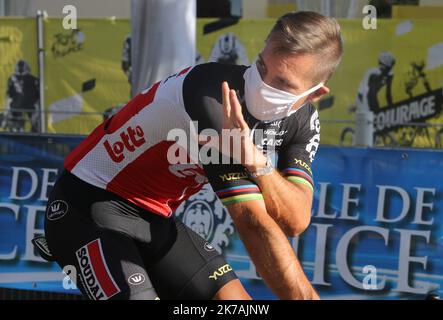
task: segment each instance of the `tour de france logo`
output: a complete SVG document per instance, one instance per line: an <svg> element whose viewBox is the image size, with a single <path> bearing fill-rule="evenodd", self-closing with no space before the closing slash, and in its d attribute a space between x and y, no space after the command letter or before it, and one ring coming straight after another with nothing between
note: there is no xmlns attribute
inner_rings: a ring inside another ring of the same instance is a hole
<svg viewBox="0 0 443 320"><path fill-rule="evenodd" d="M219 201L209 184L206 184L197 194L193 195L186 201L181 204L177 209L175 213L178 218L185 224L211 244L211 245L221 253L223 248L229 245L230 236L232 236L234 232L234 226L232 220L227 211L220 201Z"/></svg>
<svg viewBox="0 0 443 320"><path fill-rule="evenodd" d="M72 30L55 34L53 37L53 42L51 48L54 57L57 58L63 57L73 52L76 52L82 50L84 45L85 39L85 34L80 29Z"/></svg>

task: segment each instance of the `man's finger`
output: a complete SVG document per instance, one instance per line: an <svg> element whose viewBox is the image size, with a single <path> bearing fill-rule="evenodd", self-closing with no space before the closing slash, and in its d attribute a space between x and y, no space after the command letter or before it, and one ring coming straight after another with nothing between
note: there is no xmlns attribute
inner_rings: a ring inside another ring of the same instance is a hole
<svg viewBox="0 0 443 320"><path fill-rule="evenodd" d="M230 103L229 94L230 89L228 84L225 80L222 84L222 96L223 110L224 120L227 121L230 119L231 115L231 107Z"/></svg>
<svg viewBox="0 0 443 320"><path fill-rule="evenodd" d="M234 121L236 126L242 130L249 129L248 125L247 124L244 119L242 112L242 108L240 103L238 100L236 92L234 90L230 90L230 103L232 110L234 118L233 121Z"/></svg>

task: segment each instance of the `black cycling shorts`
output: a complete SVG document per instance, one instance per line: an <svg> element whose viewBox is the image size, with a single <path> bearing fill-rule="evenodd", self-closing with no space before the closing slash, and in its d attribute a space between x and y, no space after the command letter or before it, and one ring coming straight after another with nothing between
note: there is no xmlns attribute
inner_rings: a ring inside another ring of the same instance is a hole
<svg viewBox="0 0 443 320"><path fill-rule="evenodd" d="M218 251L196 233L174 217L166 218L140 208L114 194L93 186L79 179L65 170L61 175L50 194L45 217L45 233L49 248L56 261L61 267L74 266L77 274L76 283L82 294L90 299L210 299L227 283L237 278L232 269Z"/></svg>

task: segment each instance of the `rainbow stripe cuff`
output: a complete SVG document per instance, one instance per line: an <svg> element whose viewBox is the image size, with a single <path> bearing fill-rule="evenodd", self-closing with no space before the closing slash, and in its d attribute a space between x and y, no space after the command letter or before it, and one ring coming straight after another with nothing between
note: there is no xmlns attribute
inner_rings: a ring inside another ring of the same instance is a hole
<svg viewBox="0 0 443 320"><path fill-rule="evenodd" d="M235 203L252 200L263 200L263 197L259 188L255 185L243 185L241 186L233 187L216 191L216 193L223 205L229 205Z"/></svg>
<svg viewBox="0 0 443 320"><path fill-rule="evenodd" d="M314 192L314 189L312 185L307 180L303 179L304 178L290 176L286 178L291 182L299 184L302 184L306 186L311 189L312 192Z"/></svg>
<svg viewBox="0 0 443 320"><path fill-rule="evenodd" d="M226 206L231 204L236 203L253 200L264 200L262 195L260 194L246 194L248 195L243 195L235 196L227 198L221 199L222 204Z"/></svg>
<svg viewBox="0 0 443 320"><path fill-rule="evenodd" d="M296 168L288 168L284 170L283 169L283 173L289 181L306 185L307 186L312 190L313 190L314 186L314 184L312 176L306 172L300 169Z"/></svg>

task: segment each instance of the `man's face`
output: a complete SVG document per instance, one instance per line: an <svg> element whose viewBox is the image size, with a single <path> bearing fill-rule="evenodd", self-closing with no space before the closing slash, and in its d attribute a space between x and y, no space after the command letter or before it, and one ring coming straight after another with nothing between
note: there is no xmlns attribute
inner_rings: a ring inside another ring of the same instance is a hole
<svg viewBox="0 0 443 320"><path fill-rule="evenodd" d="M313 82L313 76L317 61L314 55L306 54L302 55L275 53L274 49L275 45L271 39L266 44L263 50L258 56L257 67L263 81L270 86L283 91L297 95L301 94L318 84ZM300 100L292 108L296 109L305 103L308 99L314 102L318 101L321 96L329 92L328 88L324 86L307 97Z"/></svg>
<svg viewBox="0 0 443 320"><path fill-rule="evenodd" d="M21 75L22 75L26 74L30 72L29 67L25 61L23 60L21 60L17 63L16 68L16 74Z"/></svg>

